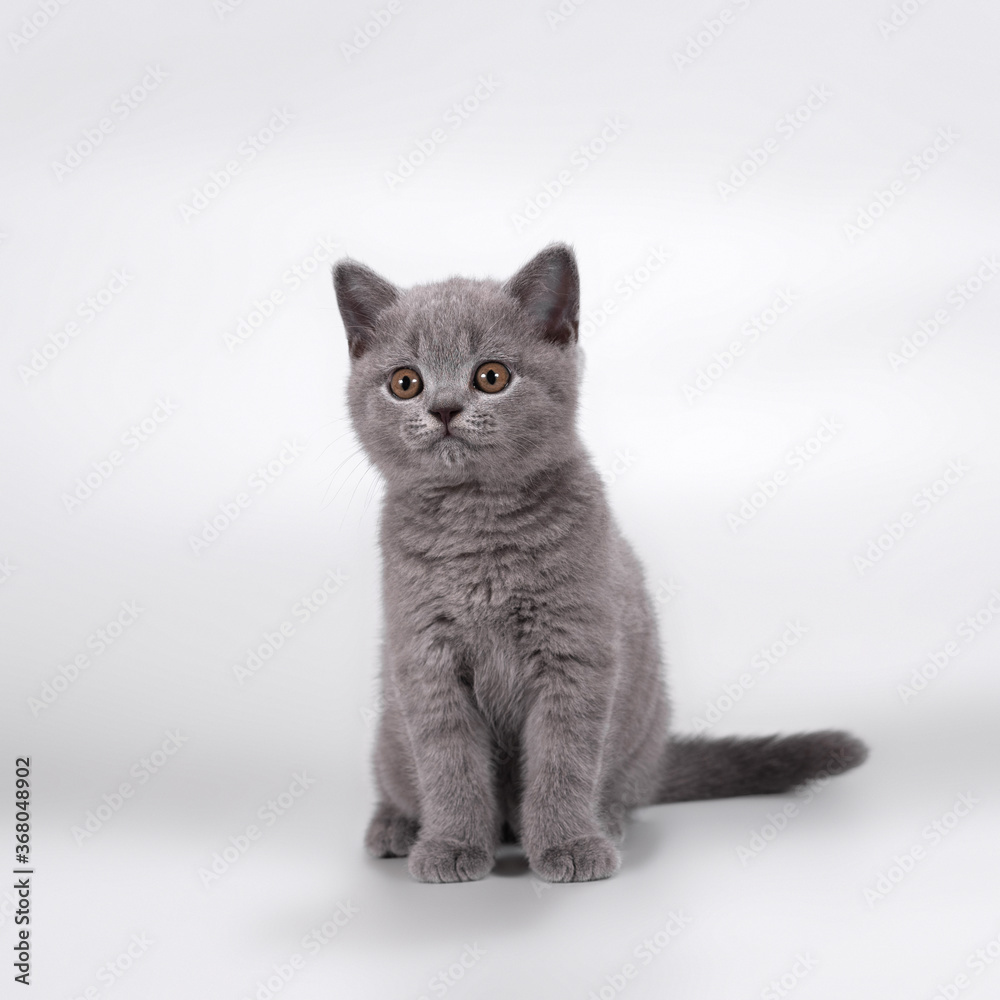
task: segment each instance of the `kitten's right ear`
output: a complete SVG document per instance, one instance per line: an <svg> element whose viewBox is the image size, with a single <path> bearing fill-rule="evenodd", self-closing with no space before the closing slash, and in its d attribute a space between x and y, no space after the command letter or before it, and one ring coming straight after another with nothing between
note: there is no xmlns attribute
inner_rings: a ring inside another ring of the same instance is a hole
<svg viewBox="0 0 1000 1000"><path fill-rule="evenodd" d="M333 271L333 280L339 308L344 324L351 356L358 359L370 345L378 315L396 301L401 291L397 287L366 266L349 258L344 258L335 265Z"/></svg>

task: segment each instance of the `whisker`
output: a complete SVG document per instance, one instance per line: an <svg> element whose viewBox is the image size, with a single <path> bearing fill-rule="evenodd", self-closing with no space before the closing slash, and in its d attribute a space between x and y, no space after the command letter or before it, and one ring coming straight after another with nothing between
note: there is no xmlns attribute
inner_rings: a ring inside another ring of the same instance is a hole
<svg viewBox="0 0 1000 1000"><path fill-rule="evenodd" d="M349 452L347 456L342 460L332 472L323 477L320 481L325 482L333 477L347 461L354 457L362 450L362 446L359 444Z"/></svg>
<svg viewBox="0 0 1000 1000"><path fill-rule="evenodd" d="M315 460L316 462L336 443L344 438L354 434L353 430L349 430L339 435L322 450Z"/></svg>
<svg viewBox="0 0 1000 1000"><path fill-rule="evenodd" d="M342 461L335 471L320 481L325 482L330 481L324 494L324 501L336 483L334 478L339 470L350 460L357 457L361 451L360 447L356 449ZM346 482L350 475L350 472L344 481Z"/></svg>
<svg viewBox="0 0 1000 1000"><path fill-rule="evenodd" d="M343 523L346 518L358 489L370 472L375 468L371 463L358 481L345 508L344 515L341 524L341 528L343 527Z"/></svg>
<svg viewBox="0 0 1000 1000"><path fill-rule="evenodd" d="M331 425L330 424L349 420L350 418L348 414L342 414L335 417L331 420L323 424L316 428L316 430L320 430L324 427Z"/></svg>
<svg viewBox="0 0 1000 1000"><path fill-rule="evenodd" d="M347 484L349 483L354 474L364 463L368 461L367 456L362 453L360 457L360 461L352 467L343 481L328 503L323 504L321 508L325 510L328 505L334 501ZM333 484L331 483L331 489Z"/></svg>
<svg viewBox="0 0 1000 1000"><path fill-rule="evenodd" d="M377 472L373 482L368 492L363 511L363 515L367 510L369 505L374 497L375 494L383 484L383 478L381 472L373 464L372 468Z"/></svg>

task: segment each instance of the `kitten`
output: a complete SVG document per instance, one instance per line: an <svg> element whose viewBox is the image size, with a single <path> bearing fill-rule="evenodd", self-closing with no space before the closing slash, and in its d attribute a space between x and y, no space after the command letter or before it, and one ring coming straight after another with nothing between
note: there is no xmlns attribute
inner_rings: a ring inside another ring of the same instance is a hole
<svg viewBox="0 0 1000 1000"><path fill-rule="evenodd" d="M474 881L490 872L500 840L519 840L535 873L550 882L604 879L618 870L624 819L633 807L677 801L787 791L821 773L840 773L864 761L866 745L843 731L742 739L668 735L669 708L661 672L657 629L639 562L612 519L601 482L577 435L579 279L573 251L558 243L543 250L505 283L459 278L402 289L349 258L334 266L334 283L352 360L348 394L352 424L387 486L380 527L385 625L382 677L384 703L373 760L379 801L365 838L368 851L378 857L408 856L411 875L424 882Z"/></svg>

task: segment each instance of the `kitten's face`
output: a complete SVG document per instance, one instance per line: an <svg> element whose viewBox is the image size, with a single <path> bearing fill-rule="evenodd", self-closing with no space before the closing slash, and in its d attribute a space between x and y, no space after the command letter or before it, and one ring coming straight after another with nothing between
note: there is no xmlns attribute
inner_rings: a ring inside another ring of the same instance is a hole
<svg viewBox="0 0 1000 1000"><path fill-rule="evenodd" d="M546 249L506 284L458 278L402 291L355 262L340 262L334 278L353 360L348 392L352 422L369 456L387 479L400 484L449 485L466 482L493 484L515 481L556 462L573 444L578 382L576 336L578 290L575 264L568 248L559 246Z"/></svg>

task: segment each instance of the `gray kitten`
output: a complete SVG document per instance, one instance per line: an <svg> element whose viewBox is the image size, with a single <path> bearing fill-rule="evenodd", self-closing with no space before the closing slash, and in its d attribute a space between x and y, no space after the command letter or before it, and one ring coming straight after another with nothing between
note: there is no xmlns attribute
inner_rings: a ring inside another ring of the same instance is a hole
<svg viewBox="0 0 1000 1000"><path fill-rule="evenodd" d="M366 833L366 848L377 857L408 856L411 875L424 882L474 881L490 872L500 840L521 842L534 872L550 882L604 879L618 870L624 819L633 807L684 800L784 792L822 773L840 773L864 761L866 746L846 732L828 731L782 737L722 738L668 735L669 707L661 672L658 634L639 562L612 519L601 482L577 435L579 281L572 249L560 243L547 247L506 282L458 278L403 290L356 261L342 260L334 268L334 283L352 360L348 394L352 424L387 485L380 532L384 569L383 709L373 758L379 803Z"/></svg>

